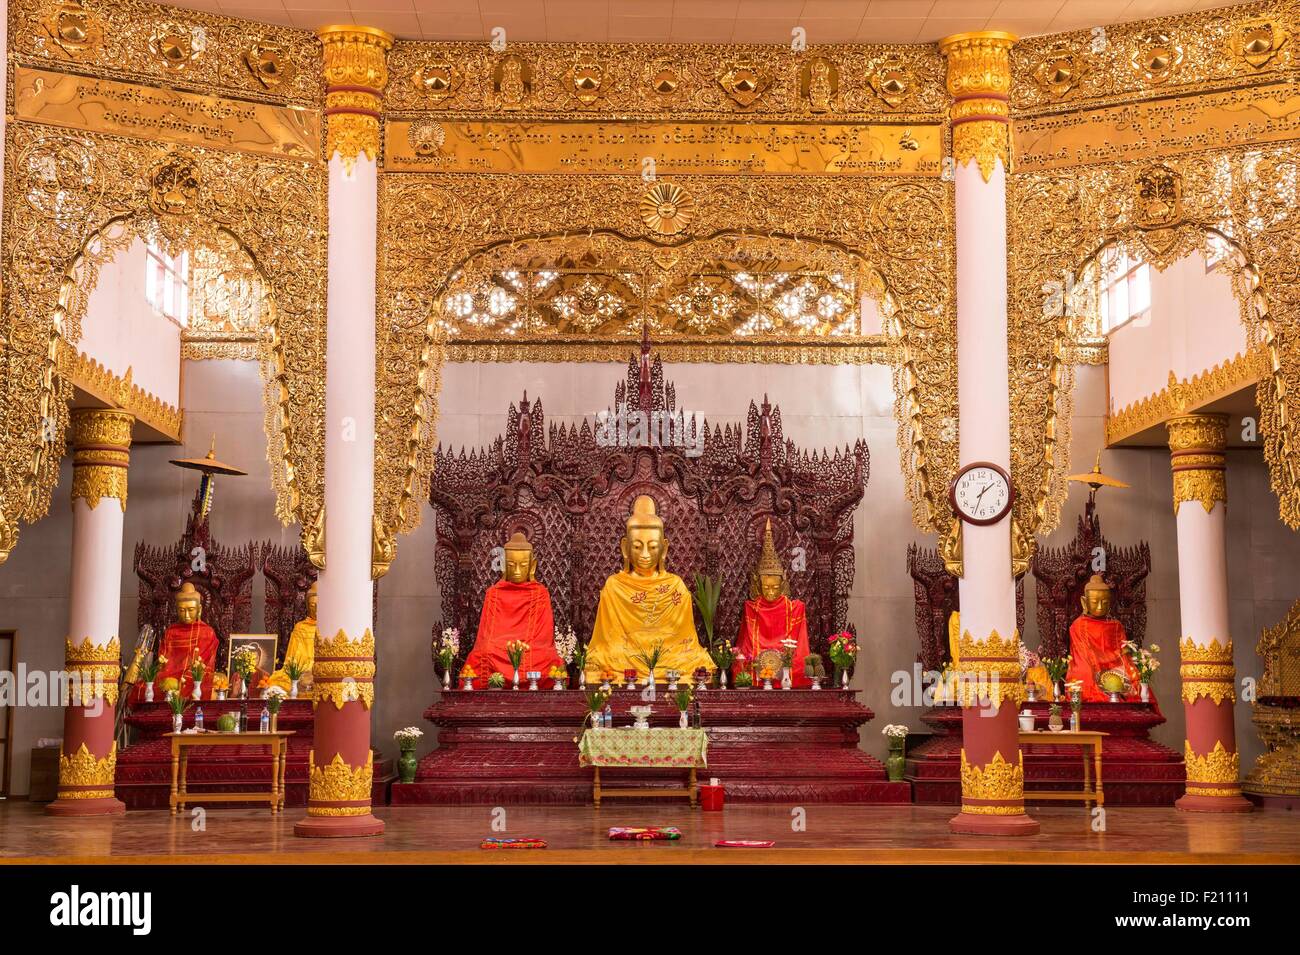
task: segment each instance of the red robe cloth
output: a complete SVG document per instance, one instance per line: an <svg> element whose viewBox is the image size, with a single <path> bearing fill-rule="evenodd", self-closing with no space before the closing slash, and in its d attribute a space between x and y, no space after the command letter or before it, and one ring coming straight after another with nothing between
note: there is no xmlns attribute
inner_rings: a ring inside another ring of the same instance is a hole
<svg viewBox="0 0 1300 955"><path fill-rule="evenodd" d="M735 653L744 655L744 669L750 670L757 655L766 650L783 651L782 641L788 637L797 641L792 660L792 681L795 688L811 686L811 681L805 671L805 659L810 651L804 602L783 596L774 601L767 601L761 598L745 601L739 636L735 642ZM738 658L732 665L733 677L741 671L741 662Z"/></svg>
<svg viewBox="0 0 1300 955"><path fill-rule="evenodd" d="M201 621L190 624L173 624L168 627L157 652L166 659L155 682L155 701L165 700L165 695L156 685L169 676L178 680L182 696L188 699L192 692L194 681L188 669L196 658L202 660L205 666L202 688L203 699L211 698L211 687L218 644L217 634L209 625ZM132 690L132 702L143 702L143 683Z"/></svg>
<svg viewBox="0 0 1300 955"><path fill-rule="evenodd" d="M1108 702L1111 697L1097 685L1096 676L1107 670L1121 670L1130 683L1130 692L1122 697L1126 702L1140 702L1140 689L1138 673L1132 661L1122 652L1126 637L1122 623L1116 619L1099 619L1081 615L1072 624L1069 632L1071 661L1066 677L1067 681L1079 680L1082 684L1082 699L1086 702ZM1155 701L1153 692L1150 697L1153 705Z"/></svg>
<svg viewBox="0 0 1300 955"><path fill-rule="evenodd" d="M530 645L519 666L521 686L530 670L543 674L538 686L545 688L554 686L548 672L555 666L565 667L554 646L554 625L550 596L545 586L534 580L517 584L502 580L492 585L486 593L474 647L465 664L474 669L479 686L484 686L487 678L494 672L501 672L510 683L514 673L506 646L509 641L522 640Z"/></svg>

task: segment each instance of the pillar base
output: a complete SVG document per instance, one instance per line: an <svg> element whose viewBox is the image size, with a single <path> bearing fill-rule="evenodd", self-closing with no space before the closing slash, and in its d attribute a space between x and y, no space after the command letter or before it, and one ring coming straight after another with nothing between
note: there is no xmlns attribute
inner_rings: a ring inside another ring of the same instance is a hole
<svg viewBox="0 0 1300 955"><path fill-rule="evenodd" d="M92 799L58 799L46 805L45 813L49 815L74 817L80 816L119 815L125 814L126 808L123 802L113 797Z"/></svg>
<svg viewBox="0 0 1300 955"><path fill-rule="evenodd" d="M336 838L359 837L382 835L385 829L384 822L371 814L361 816L343 816L339 817L309 816L294 824L294 835L299 837L314 838Z"/></svg>
<svg viewBox="0 0 1300 955"><path fill-rule="evenodd" d="M1186 794L1175 801L1175 807L1181 811L1213 813L1218 812L1241 813L1253 811L1254 805L1242 795L1216 796L1207 796Z"/></svg>
<svg viewBox="0 0 1300 955"><path fill-rule="evenodd" d="M1039 822L1026 814L1010 815L994 815L967 813L962 812L949 821L951 832L961 834L1003 836L1026 836L1038 834L1040 827Z"/></svg>

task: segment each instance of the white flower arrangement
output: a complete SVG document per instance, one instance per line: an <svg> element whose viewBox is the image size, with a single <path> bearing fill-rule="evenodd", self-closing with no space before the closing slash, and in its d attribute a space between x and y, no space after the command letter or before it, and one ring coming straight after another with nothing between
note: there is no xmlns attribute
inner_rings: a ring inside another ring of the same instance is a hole
<svg viewBox="0 0 1300 955"><path fill-rule="evenodd" d="M558 654L567 665L572 663L577 646L577 638L572 626L561 629L557 627L554 634L554 643Z"/></svg>
<svg viewBox="0 0 1300 955"><path fill-rule="evenodd" d="M412 742L419 739L424 735L422 730L417 727L409 726L404 728L396 730L393 735L394 740Z"/></svg>
<svg viewBox="0 0 1300 955"><path fill-rule="evenodd" d="M440 639L440 650L445 651L450 651L451 656L458 654L460 649L460 636L458 628L451 627L443 629Z"/></svg>
<svg viewBox="0 0 1300 955"><path fill-rule="evenodd" d="M282 699L287 698L288 694L283 688L277 685L272 685L265 690L263 694L263 699L269 699L278 697Z"/></svg>
<svg viewBox="0 0 1300 955"><path fill-rule="evenodd" d="M909 730L907 726L903 724L889 724L882 728L882 734L891 737L904 737L908 734Z"/></svg>

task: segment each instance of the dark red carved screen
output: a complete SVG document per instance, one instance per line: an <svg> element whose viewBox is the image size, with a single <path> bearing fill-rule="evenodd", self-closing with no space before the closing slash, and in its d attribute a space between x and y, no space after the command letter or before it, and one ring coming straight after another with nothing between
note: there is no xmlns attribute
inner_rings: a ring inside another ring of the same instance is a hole
<svg viewBox="0 0 1300 955"><path fill-rule="evenodd" d="M909 543L907 554L908 571L914 582L915 620L920 648L917 658L925 671L938 671L951 657L948 640L948 620L952 613L960 609L958 579L948 572L942 559L936 550ZM1022 576L1016 580L1016 604L1017 628L1023 635L1025 618L1024 583Z"/></svg>
<svg viewBox="0 0 1300 955"><path fill-rule="evenodd" d="M306 616L306 602L307 592L318 577L319 571L311 562L305 549L299 544L280 546L265 542L260 547L260 566L263 574L265 591L264 624L267 631L278 634L276 666L282 666L290 635L295 624Z"/></svg>
<svg viewBox="0 0 1300 955"><path fill-rule="evenodd" d="M813 648L825 650L828 635L846 627L847 601L854 574L853 517L869 476L869 454L864 441L833 453L801 451L783 437L779 407L751 402L746 425L695 429L693 419L684 415L686 445L702 447L699 454L652 439L635 446L597 441L601 421L565 426L545 423L541 401L525 397L509 409L507 431L489 447L468 453L438 450L429 493L436 521L435 575L441 591L443 623L462 630L462 657L472 647L484 592L499 576L492 554L516 529L528 534L538 558L538 577L551 592L557 627L568 621L583 640L589 638L601 585L622 566L618 546L633 499L642 492L654 496L668 536L667 567L692 586L696 572L721 577L722 593L715 624L717 634L734 639L767 518L789 573L792 595L806 601ZM661 362L643 341L640 357L629 360L626 381L617 384L609 420L617 420L618 408L668 418L678 413L675 388L664 380Z"/></svg>

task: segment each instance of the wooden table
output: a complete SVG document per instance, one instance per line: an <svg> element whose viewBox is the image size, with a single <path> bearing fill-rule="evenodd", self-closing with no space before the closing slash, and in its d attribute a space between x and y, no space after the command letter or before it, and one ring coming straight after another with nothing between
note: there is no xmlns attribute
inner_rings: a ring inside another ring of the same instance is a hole
<svg viewBox="0 0 1300 955"><path fill-rule="evenodd" d="M594 769L592 796L594 806L598 808L603 797L648 798L687 798L693 809L698 803L697 769L707 767L707 737L703 730L663 729L646 730L626 729L587 729L579 741L579 764ZM601 780L601 767L623 769L649 768L658 769L676 769L686 772L685 785L653 788L603 788Z"/></svg>
<svg viewBox="0 0 1300 955"><path fill-rule="evenodd" d="M191 798L206 802L267 802L273 814L280 812L285 802L284 778L287 749L287 738L294 734L289 729L271 732L228 732L212 731L162 734L171 739L171 757L172 773L169 805L173 816L183 809ZM269 792L243 792L189 793L187 787L188 750L195 746L267 746L271 747L272 771L271 788Z"/></svg>
<svg viewBox="0 0 1300 955"><path fill-rule="evenodd" d="M1083 774L1083 788L1079 790L1024 791L1025 799L1062 800L1082 800L1086 807L1094 803L1098 806L1104 806L1104 797L1102 779L1102 742L1109 734L1099 731L1060 731L1040 730L1028 731L1020 730L1019 741L1022 746L1026 744L1076 746L1082 750ZM1090 780L1090 764L1093 772Z"/></svg>

